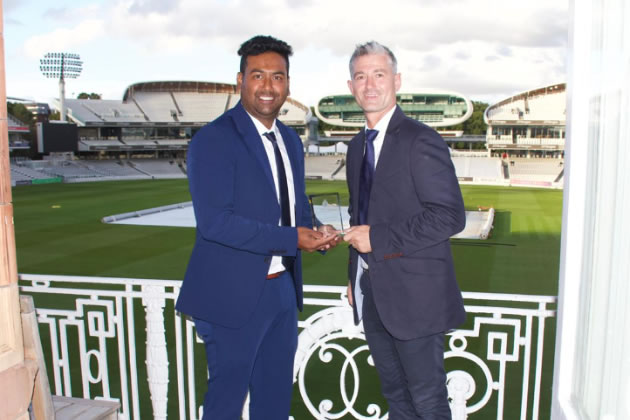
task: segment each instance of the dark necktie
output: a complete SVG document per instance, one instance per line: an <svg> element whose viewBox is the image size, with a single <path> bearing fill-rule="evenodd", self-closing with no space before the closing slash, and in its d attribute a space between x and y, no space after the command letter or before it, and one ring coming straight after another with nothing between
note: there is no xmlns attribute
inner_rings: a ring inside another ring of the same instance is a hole
<svg viewBox="0 0 630 420"><path fill-rule="evenodd" d="M278 179L281 213L281 226L291 226L290 207L289 195L288 190L286 173L281 153L278 146L276 137L274 132L267 132L263 134L273 145L277 170L277 175Z"/></svg>
<svg viewBox="0 0 630 420"><path fill-rule="evenodd" d="M278 146L276 137L274 132L267 132L263 134L273 145L276 164L279 189L281 213L281 226L291 226L290 205L287 180L285 168L281 153ZM282 263L287 271L292 272L293 270L293 265L294 257L284 256L282 258Z"/></svg>
<svg viewBox="0 0 630 420"><path fill-rule="evenodd" d="M359 224L363 225L367 224L368 211L371 189L375 168L375 160L374 141L378 134L378 130L366 129L365 132L365 152L361 169L359 196Z"/></svg>

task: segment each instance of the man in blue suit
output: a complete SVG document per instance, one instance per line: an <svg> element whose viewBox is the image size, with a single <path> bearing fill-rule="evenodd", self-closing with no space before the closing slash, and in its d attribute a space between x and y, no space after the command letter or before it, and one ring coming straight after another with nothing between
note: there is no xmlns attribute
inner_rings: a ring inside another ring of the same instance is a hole
<svg viewBox="0 0 630 420"><path fill-rule="evenodd" d="M241 91L241 100L235 107L201 129L191 141L187 159L189 183L197 225L196 239L176 308L194 318L197 331L205 343L209 374L208 389L204 401L204 419L221 420L240 420L247 392L250 392L250 420L286 420L289 416L292 387L293 360L297 344L297 308L302 309L302 283L300 250L312 251L335 245L335 235L325 235L312 229L310 209L305 193L303 145L296 133L277 120L277 116L289 93L289 57L293 50L284 42L268 36L257 36L242 44L239 50L241 61L237 81Z"/></svg>
<svg viewBox="0 0 630 420"><path fill-rule="evenodd" d="M463 230L465 223L464 205L447 146L438 133L424 124L406 117L396 103L396 94L402 82L396 68L396 58L388 48L372 41L357 47L351 58L349 88L366 116L366 126L350 143L347 155L347 179L350 196L351 228L343 238L351 244L350 255L348 297L354 308L356 323L362 318L366 336L381 383L382 391L389 403L389 419L450 419L443 358L445 332L464 322L465 314L461 293L456 282L449 240L450 236Z"/></svg>

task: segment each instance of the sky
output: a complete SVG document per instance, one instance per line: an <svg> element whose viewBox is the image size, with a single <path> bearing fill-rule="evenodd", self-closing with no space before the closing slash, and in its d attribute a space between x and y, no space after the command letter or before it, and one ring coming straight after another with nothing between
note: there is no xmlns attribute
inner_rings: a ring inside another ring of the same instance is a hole
<svg viewBox="0 0 630 420"><path fill-rule="evenodd" d="M520 92L566 81L568 21L568 0L244 0L58 0L54 2L39 0L4 0L4 35L7 96L50 102L58 96L58 82L42 75L39 69L40 60L47 52L64 52L80 54L84 68L79 78L66 80L66 98L75 97L81 92L97 92L105 99L121 99L126 88L131 84L147 81L185 80L235 83L239 65L238 47L253 35L271 35L289 43L295 50L290 62L291 97L311 107L323 96L348 93L348 60L357 44L375 40L389 47L397 57L402 80L401 93L417 93L425 89L437 89L461 93L473 100L494 103Z"/></svg>

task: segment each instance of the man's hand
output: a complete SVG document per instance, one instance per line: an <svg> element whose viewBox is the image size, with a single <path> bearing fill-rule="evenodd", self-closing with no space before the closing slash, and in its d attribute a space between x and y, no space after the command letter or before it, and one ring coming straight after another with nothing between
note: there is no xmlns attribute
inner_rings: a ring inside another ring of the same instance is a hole
<svg viewBox="0 0 630 420"><path fill-rule="evenodd" d="M305 227L297 227L298 237L298 248L305 251L312 252L319 249L327 249L326 247L331 241L335 240L336 236L326 236L321 232L316 231Z"/></svg>
<svg viewBox="0 0 630 420"><path fill-rule="evenodd" d="M347 298L350 305L351 306L353 306L353 299L351 283L349 282L348 281L347 292Z"/></svg>
<svg viewBox="0 0 630 420"><path fill-rule="evenodd" d="M351 245L358 251L362 253L368 253L372 251L369 234L370 230L370 225L360 225L358 226L354 226L346 231L344 235L343 239Z"/></svg>
<svg viewBox="0 0 630 420"><path fill-rule="evenodd" d="M328 225L321 225L317 227L317 231L323 233L325 238L331 238L331 241L324 246L324 247L319 249L320 251L324 251L331 248L335 247L341 240L341 236L340 236L338 231L331 225L327 224Z"/></svg>

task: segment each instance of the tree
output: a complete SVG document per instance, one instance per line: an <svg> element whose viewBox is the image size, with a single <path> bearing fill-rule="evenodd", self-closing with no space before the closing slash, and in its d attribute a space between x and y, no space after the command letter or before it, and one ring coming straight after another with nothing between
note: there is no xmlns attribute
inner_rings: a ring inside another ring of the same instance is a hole
<svg viewBox="0 0 630 420"><path fill-rule="evenodd" d="M473 112L470 118L463 123L450 127L449 126L449 130L463 130L465 135L485 135L487 127L483 119L483 115L486 109L489 105L486 103L481 102L473 101Z"/></svg>
<svg viewBox="0 0 630 420"><path fill-rule="evenodd" d="M102 95L97 93L92 92L92 93L89 94L85 92L81 92L77 97L77 99L91 99L98 100L102 99Z"/></svg>
<svg viewBox="0 0 630 420"><path fill-rule="evenodd" d="M25 124L25 125L29 127L29 132L21 135L26 140L30 142L31 148L26 154L33 158L37 155L36 150L36 122L34 114L26 108L24 104L19 103L7 102L7 109L8 113Z"/></svg>
<svg viewBox="0 0 630 420"><path fill-rule="evenodd" d="M22 103L17 103L7 102L7 109L8 113L15 117L26 125L30 125L33 120L33 115Z"/></svg>

